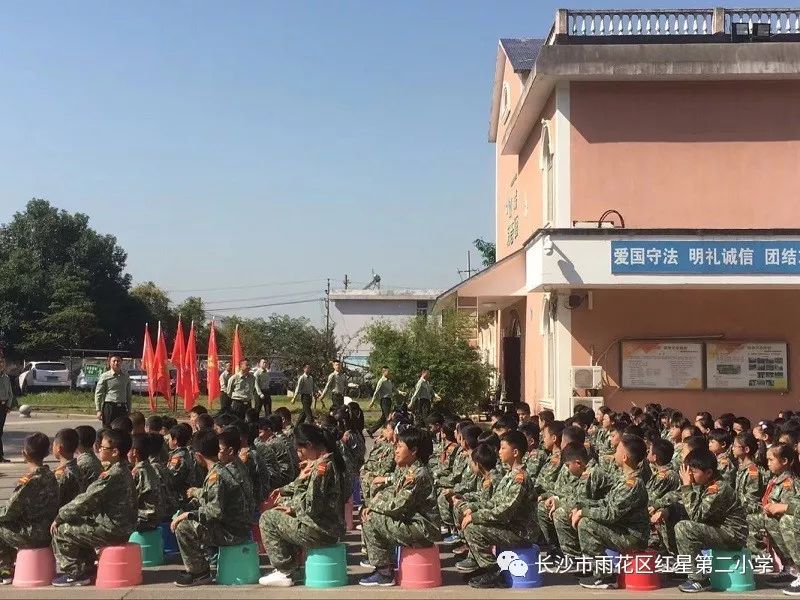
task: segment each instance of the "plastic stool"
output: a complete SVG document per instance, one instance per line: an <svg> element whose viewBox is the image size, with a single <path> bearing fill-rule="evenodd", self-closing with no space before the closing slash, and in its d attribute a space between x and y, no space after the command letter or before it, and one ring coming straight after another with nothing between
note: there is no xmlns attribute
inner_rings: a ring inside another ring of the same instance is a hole
<svg viewBox="0 0 800 600"><path fill-rule="evenodd" d="M134 531L129 538L129 542L138 544L141 548L142 560L142 565L147 567L154 566L160 566L165 564L163 535L159 529L155 529L150 531L138 532Z"/></svg>
<svg viewBox="0 0 800 600"><path fill-rule="evenodd" d="M347 573L347 563L346 548L344 544L339 543L334 545L307 549L307 557L305 563L305 586L311 588L328 588L344 586L348 584Z"/></svg>
<svg viewBox="0 0 800 600"><path fill-rule="evenodd" d="M170 527L172 523L168 521L159 524L158 528L161 533L163 543L164 553L166 556L178 554L180 552L176 537Z"/></svg>
<svg viewBox="0 0 800 600"><path fill-rule="evenodd" d="M650 550L629 552L625 554L626 560L623 564L619 564L622 558L618 552L607 550L606 555L616 558L615 565L619 569L618 584L619 589L624 589L636 591L649 591L661 589L661 578L656 568L657 553Z"/></svg>
<svg viewBox="0 0 800 600"><path fill-rule="evenodd" d="M540 548L535 544L530 547L524 548L519 548L503 549L497 552L498 557L503 552L508 551L513 552L527 567L526 573L522 574L517 570L521 565L513 565L509 564L508 568L504 571L504 577L511 588L526 589L537 588L543 586L543 579L542 575L539 571L539 562Z"/></svg>
<svg viewBox="0 0 800 600"><path fill-rule="evenodd" d="M218 556L216 583L222 585L247 585L257 583L260 576L258 545L251 541L243 544L228 546L220 546Z"/></svg>
<svg viewBox="0 0 800 600"><path fill-rule="evenodd" d="M430 547L417 548L400 546L397 573L397 582L401 588L412 589L418 589L440 587L442 583L440 555L438 546L434 545Z"/></svg>
<svg viewBox="0 0 800 600"><path fill-rule="evenodd" d="M13 587L24 588L42 587L50 585L56 573L54 555L51 547L37 549L20 549L17 554L13 583Z"/></svg>
<svg viewBox="0 0 800 600"><path fill-rule="evenodd" d="M96 588L105 589L136 586L142 584L142 560L141 547L137 544L129 542L118 546L108 546L100 548L98 559L98 567L96 579Z"/></svg>
<svg viewBox="0 0 800 600"><path fill-rule="evenodd" d="M354 506L360 506L362 503L362 497L361 484L360 477L357 475L353 477L353 493L352 497Z"/></svg>
<svg viewBox="0 0 800 600"><path fill-rule="evenodd" d="M348 532L354 530L353 517L353 503L352 499L348 499L344 506L344 511L345 531Z"/></svg>
<svg viewBox="0 0 800 600"><path fill-rule="evenodd" d="M728 550L710 549L712 571L710 577L712 589L717 591L736 592L751 591L755 589L755 583L750 553L747 549L735 550Z"/></svg>
<svg viewBox="0 0 800 600"><path fill-rule="evenodd" d="M259 554L266 554L265 550L259 524L258 522L251 523L251 538L257 545Z"/></svg>

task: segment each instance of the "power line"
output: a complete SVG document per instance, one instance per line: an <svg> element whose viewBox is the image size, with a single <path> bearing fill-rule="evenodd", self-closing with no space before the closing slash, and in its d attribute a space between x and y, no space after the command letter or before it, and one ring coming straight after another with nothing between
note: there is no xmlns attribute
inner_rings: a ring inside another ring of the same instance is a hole
<svg viewBox="0 0 800 600"><path fill-rule="evenodd" d="M275 282L243 286L231 286L214 288L196 289L166 290L167 293L180 293L201 292L220 291L242 289L250 289L262 287L303 284L308 283L318 283L320 279L314 279L312 280L293 281Z"/></svg>
<svg viewBox="0 0 800 600"><path fill-rule="evenodd" d="M212 300L203 302L204 306L208 307L210 305L235 303L238 302L245 302L263 300L269 300L281 298L300 297L312 294L318 294L319 290L314 289L314 290L301 291L284 294L280 294L267 296L242 298L225 300Z"/></svg>
<svg viewBox="0 0 800 600"><path fill-rule="evenodd" d="M246 306L244 306L217 308L213 308L208 311L214 313L219 312L225 312L229 311L259 308L292 305L322 301L322 298L312 298L314 299L290 301Z"/></svg>

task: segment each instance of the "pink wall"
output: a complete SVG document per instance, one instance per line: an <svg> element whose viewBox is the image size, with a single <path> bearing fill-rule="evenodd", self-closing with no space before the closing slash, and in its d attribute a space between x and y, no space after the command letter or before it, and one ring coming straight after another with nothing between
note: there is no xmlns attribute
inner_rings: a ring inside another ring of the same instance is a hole
<svg viewBox="0 0 800 600"><path fill-rule="evenodd" d="M512 335L513 323L515 315L518 317L521 331L521 354L522 358L521 369L521 398L526 398L526 377L525 358L528 353L526 334L529 328L525 318L526 314L526 301L523 299L508 307L499 311L499 329L497 349L499 354L498 359L499 368L502 374L505 357L501 351L503 338Z"/></svg>
<svg viewBox="0 0 800 600"><path fill-rule="evenodd" d="M800 385L800 361L794 357L794 351L800 347L800 292L788 290L594 290L593 295L593 308L590 312L585 305L572 311L573 365L590 365L590 352L596 357L615 340L622 337L693 336L723 334L729 339L787 341L789 345L789 394L734 391L727 392L707 391L698 392L621 390L617 386L620 380L619 365L619 345L615 344L600 362L613 385L603 391L608 404L614 409L627 410L635 403L642 407L649 402L657 402L693 415L700 410L708 410L714 415L729 411L756 420L775 417L780 408L798 408L796 387Z"/></svg>
<svg viewBox="0 0 800 600"><path fill-rule="evenodd" d="M800 214L797 210L797 182L800 160L800 81L739 82L609 82L597 83L577 82L571 84L571 203L573 220L595 220L608 208L621 211L627 227L748 228L794 227L800 225Z"/></svg>

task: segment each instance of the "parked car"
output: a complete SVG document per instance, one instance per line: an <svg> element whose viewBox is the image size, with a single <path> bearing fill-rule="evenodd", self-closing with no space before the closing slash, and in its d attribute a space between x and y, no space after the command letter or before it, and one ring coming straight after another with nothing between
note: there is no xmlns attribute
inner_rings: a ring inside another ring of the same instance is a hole
<svg viewBox="0 0 800 600"><path fill-rule="evenodd" d="M146 372L140 369L130 369L127 373L131 382L132 393L143 395L148 395L148 381Z"/></svg>
<svg viewBox="0 0 800 600"><path fill-rule="evenodd" d="M70 389L70 375L69 370L66 364L62 362L33 361L25 364L22 371L19 376L19 382L20 388L23 394L36 389Z"/></svg>

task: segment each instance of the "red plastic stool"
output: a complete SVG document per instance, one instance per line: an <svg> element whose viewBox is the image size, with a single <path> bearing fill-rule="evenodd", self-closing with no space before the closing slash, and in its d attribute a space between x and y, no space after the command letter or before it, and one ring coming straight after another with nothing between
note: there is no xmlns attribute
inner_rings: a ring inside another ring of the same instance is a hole
<svg viewBox="0 0 800 600"><path fill-rule="evenodd" d="M13 580L13 587L24 588L42 587L50 585L56 573L54 555L51 547L37 549L20 549L17 554L16 565Z"/></svg>
<svg viewBox="0 0 800 600"><path fill-rule="evenodd" d="M260 523L256 522L251 524L251 535L252 539L257 545L259 554L265 554L265 550L259 524Z"/></svg>
<svg viewBox="0 0 800 600"><path fill-rule="evenodd" d="M618 588L637 591L653 591L661 588L661 578L656 568L657 553L651 550L637 551L627 554L627 559L621 560L619 577L618 578Z"/></svg>
<svg viewBox="0 0 800 600"><path fill-rule="evenodd" d="M344 505L344 517L346 528L346 532L353 531L353 502L351 497Z"/></svg>
<svg viewBox="0 0 800 600"><path fill-rule="evenodd" d="M396 577L399 587L409 589L418 589L440 587L442 582L440 555L438 546L435 545L423 548L401 547Z"/></svg>
<svg viewBox="0 0 800 600"><path fill-rule="evenodd" d="M116 546L109 546L101 548L99 552L96 582L96 588L107 589L136 586L142 584L142 563L141 550L139 544L127 543Z"/></svg>

